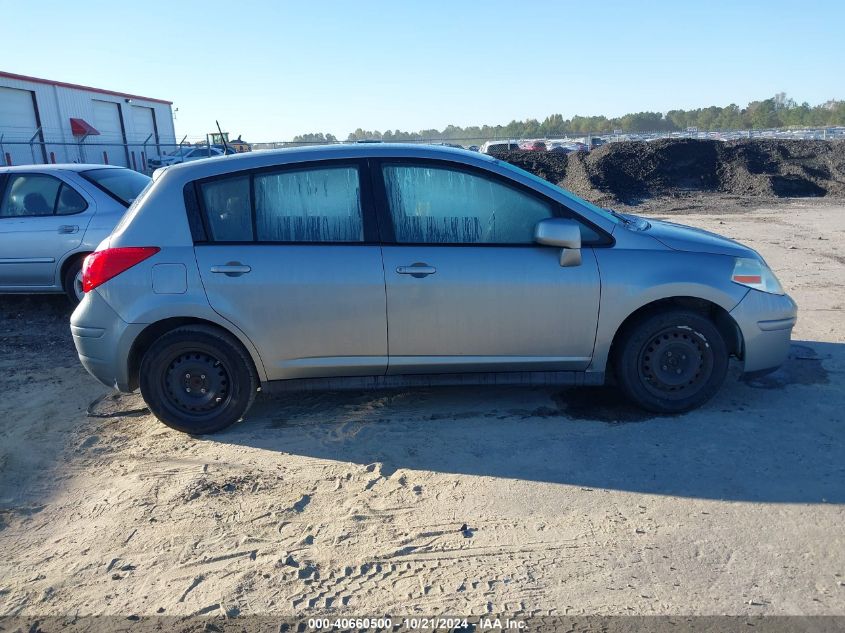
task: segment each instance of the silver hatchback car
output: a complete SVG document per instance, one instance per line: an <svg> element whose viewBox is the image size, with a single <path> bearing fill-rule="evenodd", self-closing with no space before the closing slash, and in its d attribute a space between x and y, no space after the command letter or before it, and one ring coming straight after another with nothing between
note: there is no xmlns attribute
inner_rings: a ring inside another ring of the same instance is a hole
<svg viewBox="0 0 845 633"><path fill-rule="evenodd" d="M483 154L433 146L369 144L301 148L200 161L161 169L112 234L84 263L83 280L86 296L71 318L71 330L83 366L102 383L126 392L139 388L153 413L168 426L191 433L216 432L243 417L259 389L324 390L468 384L600 385L609 375L632 401L654 412L682 412L709 400L724 381L730 355L741 359L746 372L767 372L786 360L797 309L758 253L721 236L666 222L650 221L598 208L533 175Z"/></svg>
<svg viewBox="0 0 845 633"><path fill-rule="evenodd" d="M0 167L0 293L38 293L65 292L75 305L82 299L81 268L83 260L112 230L133 200L150 182L150 177L125 168L101 165L70 164Z"/></svg>

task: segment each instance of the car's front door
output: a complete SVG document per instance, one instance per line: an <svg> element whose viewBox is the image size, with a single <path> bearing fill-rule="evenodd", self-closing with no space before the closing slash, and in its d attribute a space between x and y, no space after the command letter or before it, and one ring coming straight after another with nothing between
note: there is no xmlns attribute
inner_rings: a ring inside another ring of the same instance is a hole
<svg viewBox="0 0 845 633"><path fill-rule="evenodd" d="M51 287L55 285L57 264L66 253L78 247L95 210L79 192L68 183L54 176L41 173L27 173L13 172L0 177L0 286L7 289Z"/></svg>
<svg viewBox="0 0 845 633"><path fill-rule="evenodd" d="M387 336L384 276L372 205L364 163L328 161L302 166L259 170L201 182L197 185L199 204L206 218L208 242L195 245L196 259L211 308L240 328L257 347L270 380L333 376L383 375L387 365Z"/></svg>
<svg viewBox="0 0 845 633"><path fill-rule="evenodd" d="M600 282L596 259L591 248L584 247L580 266L561 267L560 249L534 244L533 233L536 222L564 213L554 202L490 174L454 164L437 162L382 162L374 174L380 201L382 224L387 226L388 242L383 249L387 295L389 355L388 374L456 372L579 370L587 368L593 352L599 306Z"/></svg>

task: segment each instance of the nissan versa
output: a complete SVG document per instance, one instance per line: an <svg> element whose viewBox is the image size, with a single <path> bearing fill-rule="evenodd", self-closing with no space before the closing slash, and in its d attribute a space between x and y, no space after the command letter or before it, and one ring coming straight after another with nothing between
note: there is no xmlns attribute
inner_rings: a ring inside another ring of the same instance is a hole
<svg viewBox="0 0 845 633"><path fill-rule="evenodd" d="M321 390L466 384L597 385L610 376L629 399L652 412L683 412L706 402L724 382L730 355L742 360L745 372L766 372L785 362L798 310L760 256L751 249L717 235L669 223L646 220L598 208L531 174L483 154L434 146L347 144L214 158L160 169L109 237L84 262L82 283L86 295L71 317L71 331L82 363L100 382L126 392L139 389L153 413L168 426L190 433L209 433L225 428L245 415L259 389Z"/></svg>

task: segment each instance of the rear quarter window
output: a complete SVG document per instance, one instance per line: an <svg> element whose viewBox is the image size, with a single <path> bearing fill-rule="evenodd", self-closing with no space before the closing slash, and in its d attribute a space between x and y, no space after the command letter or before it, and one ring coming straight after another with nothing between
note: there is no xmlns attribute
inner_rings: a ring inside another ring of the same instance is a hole
<svg viewBox="0 0 845 633"><path fill-rule="evenodd" d="M205 210L211 237L214 241L235 242L248 242L254 240L251 212L250 189L250 175L247 174L203 183L200 187L202 202Z"/></svg>

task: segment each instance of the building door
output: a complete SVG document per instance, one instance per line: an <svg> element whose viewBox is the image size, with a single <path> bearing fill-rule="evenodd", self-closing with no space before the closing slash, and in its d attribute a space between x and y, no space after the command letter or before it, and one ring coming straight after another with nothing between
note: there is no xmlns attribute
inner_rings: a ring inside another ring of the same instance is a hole
<svg viewBox="0 0 845 633"><path fill-rule="evenodd" d="M12 164L28 164L44 162L43 147L39 141L32 147L27 144L39 128L34 96L31 91L0 87L0 135L3 135L3 153L0 157L0 165L6 165L9 161L6 154L8 154ZM10 144L11 141L20 142L25 144Z"/></svg>
<svg viewBox="0 0 845 633"><path fill-rule="evenodd" d="M125 144L125 136L118 103L105 101L93 100L94 114L93 126L100 132L100 136L96 138L96 142L107 144L97 147L93 156L90 148L88 151L91 162L106 162L111 165L128 166L127 155Z"/></svg>
<svg viewBox="0 0 845 633"><path fill-rule="evenodd" d="M159 155L158 142L155 123L154 112L152 108L137 106L131 106L132 113L135 142L139 144L136 148L139 159L138 170L145 169L147 161L151 158ZM147 141L146 147L142 146L145 141Z"/></svg>

